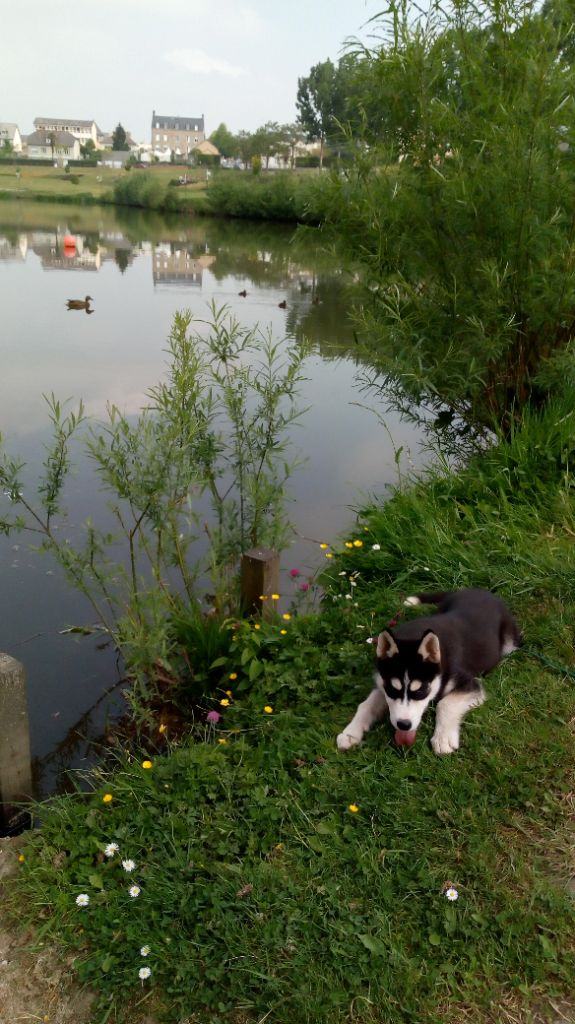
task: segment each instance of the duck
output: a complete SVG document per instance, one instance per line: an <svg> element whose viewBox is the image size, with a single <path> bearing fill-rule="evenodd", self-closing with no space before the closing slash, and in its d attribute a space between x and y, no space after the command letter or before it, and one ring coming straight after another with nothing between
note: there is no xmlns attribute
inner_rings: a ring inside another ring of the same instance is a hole
<svg viewBox="0 0 575 1024"><path fill-rule="evenodd" d="M279 308L284 309L288 308L287 307L287 302L285 299L278 304Z"/></svg>
<svg viewBox="0 0 575 1024"><path fill-rule="evenodd" d="M86 296L84 300L75 299L71 299L67 300L67 306L68 310L85 310L88 312L94 312L89 309L89 305L93 300L91 296Z"/></svg>
<svg viewBox="0 0 575 1024"><path fill-rule="evenodd" d="M245 289L241 291L237 294L241 297L247 297L247 292Z"/></svg>

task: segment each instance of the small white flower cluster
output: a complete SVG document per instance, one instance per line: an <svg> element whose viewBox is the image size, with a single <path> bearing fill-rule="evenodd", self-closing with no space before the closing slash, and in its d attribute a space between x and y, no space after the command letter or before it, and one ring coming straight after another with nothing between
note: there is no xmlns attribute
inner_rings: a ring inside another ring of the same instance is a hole
<svg viewBox="0 0 575 1024"><path fill-rule="evenodd" d="M119 845L115 842L110 842L104 848L104 854L106 858L112 858L119 854ZM90 902L90 896L86 893L80 893L75 900L77 906L81 908L87 907ZM121 861L123 869L128 873L133 872L136 868L136 862L131 859L125 859ZM138 970L138 975L141 981L148 979L152 973L150 967L143 967ZM139 896L141 889L138 885L134 884L128 889L128 893L131 898L135 898ZM145 945L140 948L140 956L145 957L150 956L151 950L150 945Z"/></svg>

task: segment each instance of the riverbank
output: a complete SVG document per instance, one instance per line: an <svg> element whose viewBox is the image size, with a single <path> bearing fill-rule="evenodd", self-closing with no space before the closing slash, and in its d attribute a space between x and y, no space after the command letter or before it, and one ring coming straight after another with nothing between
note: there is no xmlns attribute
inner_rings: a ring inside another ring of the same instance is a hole
<svg viewBox="0 0 575 1024"><path fill-rule="evenodd" d="M128 171L102 167L73 168L68 175L63 168L16 165L5 165L0 162L0 199L10 199L83 205L100 204L135 207L185 215L206 215L257 220L318 224L323 219L322 180L317 173L311 171L262 173L258 176L242 171L209 171L210 178L204 168L189 169L172 165L158 164L144 170L135 169Z"/></svg>
<svg viewBox="0 0 575 1024"><path fill-rule="evenodd" d="M334 1024L354 1017L364 1023L546 1021L574 1014L573 838L574 743L575 499L570 465L575 445L573 410L557 405L538 417L527 415L512 440L486 452L461 473L437 471L400 489L384 506L365 509L348 538L325 551L327 595L321 615L287 617L238 629L233 654L220 665L221 681L186 741L176 741L159 718L153 743L136 755L117 750L114 767L94 774L92 792L60 797L39 809L42 829L27 836L18 879L4 894L20 920L57 940L83 980L99 993L100 1020L121 1020L123 1007L138 1002L173 1021L254 1024L267 1015L276 1022ZM433 715L429 713L412 750L397 749L387 727L374 730L361 747L341 755L334 739L369 687L372 650L364 641L378 629L405 613L403 597L414 590L468 586L493 587L509 602L522 627L526 644L489 676L487 703L466 719L459 753L438 759L429 747ZM458 900L447 899L447 888L457 889Z"/></svg>

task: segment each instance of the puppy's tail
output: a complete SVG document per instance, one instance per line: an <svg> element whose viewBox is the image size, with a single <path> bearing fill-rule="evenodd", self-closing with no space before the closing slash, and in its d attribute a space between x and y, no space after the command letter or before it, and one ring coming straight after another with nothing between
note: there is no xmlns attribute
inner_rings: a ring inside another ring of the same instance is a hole
<svg viewBox="0 0 575 1024"><path fill-rule="evenodd" d="M420 604L429 604L439 606L442 604L451 596L452 592L437 592L429 593L421 593L407 597L404 601L404 605L408 607L412 606L416 606Z"/></svg>

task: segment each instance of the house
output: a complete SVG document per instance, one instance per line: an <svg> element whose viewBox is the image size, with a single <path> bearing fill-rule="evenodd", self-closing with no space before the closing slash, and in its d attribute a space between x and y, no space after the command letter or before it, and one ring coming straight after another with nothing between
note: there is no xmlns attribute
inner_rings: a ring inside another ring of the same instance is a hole
<svg viewBox="0 0 575 1024"><path fill-rule="evenodd" d="M204 140L204 141L195 146L193 151L194 155L198 155L213 157L220 157L220 153L216 146L208 140Z"/></svg>
<svg viewBox="0 0 575 1024"><path fill-rule="evenodd" d="M34 126L35 130L52 132L67 132L77 139L80 145L84 145L90 140L92 140L96 148L102 148L99 139L102 134L95 121L91 120L68 119L37 117L34 121Z"/></svg>
<svg viewBox="0 0 575 1024"><path fill-rule="evenodd" d="M98 160L98 165L119 169L125 167L126 163L134 156L131 150L111 150L101 155Z"/></svg>
<svg viewBox="0 0 575 1024"><path fill-rule="evenodd" d="M45 130L35 130L27 139L28 159L43 159L60 162L80 159L80 141L67 131Z"/></svg>
<svg viewBox="0 0 575 1024"><path fill-rule="evenodd" d="M10 144L14 153L21 153L23 146L22 139L17 124L13 123L0 123L0 147L3 147L6 142Z"/></svg>
<svg viewBox="0 0 575 1024"><path fill-rule="evenodd" d="M114 138L114 133L105 133L101 135L99 142L101 146L106 149L112 149ZM127 130L126 135L126 148L131 152L138 153L140 148L140 144L133 140L131 134Z"/></svg>
<svg viewBox="0 0 575 1024"><path fill-rule="evenodd" d="M152 117L151 139L152 149L156 152L168 149L174 152L175 157L188 160L194 147L205 140L204 114L200 117L182 117L158 115L154 110Z"/></svg>

